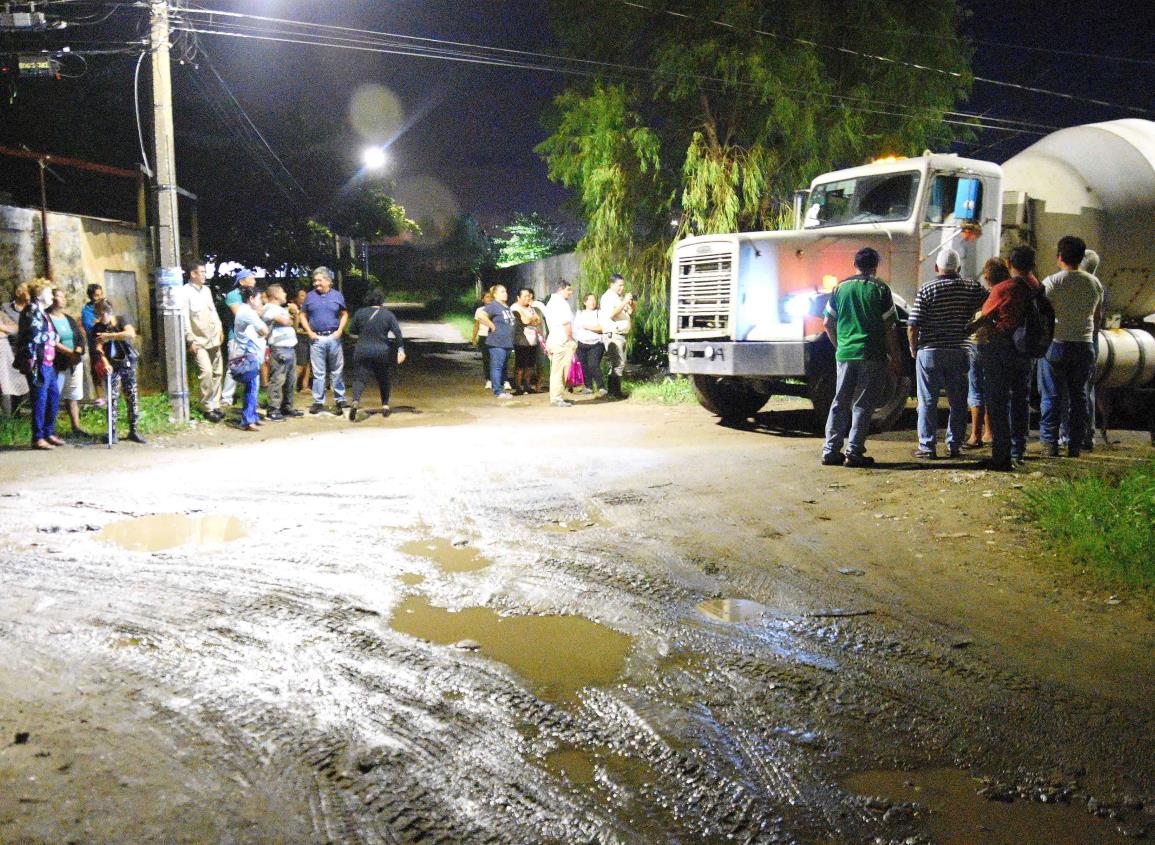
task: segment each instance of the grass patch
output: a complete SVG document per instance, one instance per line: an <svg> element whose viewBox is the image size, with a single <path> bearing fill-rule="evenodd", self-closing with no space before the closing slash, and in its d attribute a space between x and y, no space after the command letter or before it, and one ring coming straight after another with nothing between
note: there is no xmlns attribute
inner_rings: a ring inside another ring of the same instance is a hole
<svg viewBox="0 0 1155 845"><path fill-rule="evenodd" d="M1155 591L1155 461L1116 475L1096 473L1073 479L1064 479L1031 488L1026 492L1025 509L1045 533L1051 546L1075 566L1087 571L1107 584L1125 585L1147 591Z"/></svg>
<svg viewBox="0 0 1155 845"><path fill-rule="evenodd" d="M442 315L441 320L459 331L465 340L468 342L472 336L474 320L473 312L457 312L455 311Z"/></svg>
<svg viewBox="0 0 1155 845"><path fill-rule="evenodd" d="M185 427L169 421L171 406L166 394L140 395L140 416L138 428L141 434L146 436L174 433ZM0 418L0 446L24 446L29 444L31 439L31 424L26 401L21 406L19 416L14 418ZM106 410L90 405L81 405L81 423L84 430L100 439L107 435ZM57 421L57 436L66 437L72 432L66 409L61 411ZM120 402L118 422L121 436L128 434L128 421L126 404L122 397ZM189 410L193 420L203 420L203 415L199 407L194 407Z"/></svg>
<svg viewBox="0 0 1155 845"><path fill-rule="evenodd" d="M623 386L630 399L646 403L670 405L695 404L697 401L688 378L681 376L675 377L671 376L659 380L639 381L625 381Z"/></svg>

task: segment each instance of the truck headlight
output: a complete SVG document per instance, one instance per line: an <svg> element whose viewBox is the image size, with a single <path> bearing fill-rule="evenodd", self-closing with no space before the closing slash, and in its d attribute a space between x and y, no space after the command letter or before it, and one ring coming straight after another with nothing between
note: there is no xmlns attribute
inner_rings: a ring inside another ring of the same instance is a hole
<svg viewBox="0 0 1155 845"><path fill-rule="evenodd" d="M811 307L816 294L809 292L789 296L784 299L782 307L785 315L791 323L795 323L802 322L810 313Z"/></svg>

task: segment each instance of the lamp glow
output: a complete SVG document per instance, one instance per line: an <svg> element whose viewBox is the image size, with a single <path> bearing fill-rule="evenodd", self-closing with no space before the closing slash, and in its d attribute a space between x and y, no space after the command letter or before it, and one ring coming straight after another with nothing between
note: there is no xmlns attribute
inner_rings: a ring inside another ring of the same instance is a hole
<svg viewBox="0 0 1155 845"><path fill-rule="evenodd" d="M385 151L380 147L367 147L363 152L362 158L364 166L369 169L375 170L379 170L384 168L387 162L387 157Z"/></svg>

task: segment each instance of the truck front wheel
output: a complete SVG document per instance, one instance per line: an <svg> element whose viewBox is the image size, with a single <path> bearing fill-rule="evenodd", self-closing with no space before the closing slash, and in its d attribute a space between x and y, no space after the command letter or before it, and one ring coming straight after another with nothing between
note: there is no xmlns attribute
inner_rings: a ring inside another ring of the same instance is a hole
<svg viewBox="0 0 1155 845"><path fill-rule="evenodd" d="M759 411L770 398L771 393L758 382L750 379L701 375L692 375L691 380L693 392L702 407L725 420L745 420Z"/></svg>
<svg viewBox="0 0 1155 845"><path fill-rule="evenodd" d="M911 379L904 375L896 376L887 372L882 398L872 417L872 429L876 432L885 432L895 427L907 405L907 400L911 391ZM818 431L824 431L837 385L837 379L834 367L817 370L808 379L808 393L814 407L813 424Z"/></svg>

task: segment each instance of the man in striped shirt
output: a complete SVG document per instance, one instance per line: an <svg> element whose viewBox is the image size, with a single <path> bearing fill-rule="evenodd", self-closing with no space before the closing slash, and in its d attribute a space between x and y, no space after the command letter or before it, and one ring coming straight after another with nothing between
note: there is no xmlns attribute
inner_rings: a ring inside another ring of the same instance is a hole
<svg viewBox="0 0 1155 845"><path fill-rule="evenodd" d="M936 278L919 288L908 321L908 336L911 354L916 359L919 448L913 452L915 457L933 459L937 457L938 400L941 389L945 388L950 406L946 442L950 458L958 458L966 435L969 359L967 346L970 340L966 328L987 297L987 291L978 283L960 276L961 260L958 251L946 246L936 256Z"/></svg>

